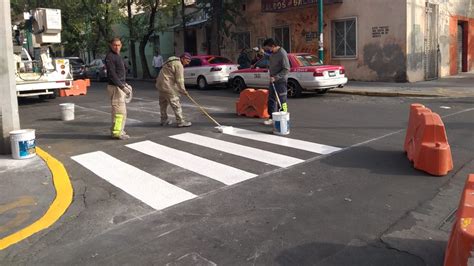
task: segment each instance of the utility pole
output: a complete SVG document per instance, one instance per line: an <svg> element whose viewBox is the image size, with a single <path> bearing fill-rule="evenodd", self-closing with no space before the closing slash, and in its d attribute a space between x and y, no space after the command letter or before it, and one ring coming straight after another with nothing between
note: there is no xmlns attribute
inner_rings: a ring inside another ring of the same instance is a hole
<svg viewBox="0 0 474 266"><path fill-rule="evenodd" d="M186 28L185 5L185 0L181 0L181 9L182 21L183 39L183 44L184 52L188 51L187 50L186 35Z"/></svg>
<svg viewBox="0 0 474 266"><path fill-rule="evenodd" d="M319 16L318 14L319 22L319 51L318 55L321 63L323 63L324 59L323 37L323 22L324 24L323 15L323 0L319 0L318 6Z"/></svg>
<svg viewBox="0 0 474 266"><path fill-rule="evenodd" d="M137 76L136 56L135 39L135 35L132 21L131 0L127 0L128 16L128 22L130 41L130 53L132 65L132 69L133 77L136 78Z"/></svg>
<svg viewBox="0 0 474 266"><path fill-rule="evenodd" d="M0 62L3 62L0 68L0 87L1 125L2 129L0 134L0 154L11 154L10 137L9 132L11 131L20 129L20 124L18 110L18 105L16 91L16 86L14 68L12 33L10 7L10 0L0 1Z"/></svg>

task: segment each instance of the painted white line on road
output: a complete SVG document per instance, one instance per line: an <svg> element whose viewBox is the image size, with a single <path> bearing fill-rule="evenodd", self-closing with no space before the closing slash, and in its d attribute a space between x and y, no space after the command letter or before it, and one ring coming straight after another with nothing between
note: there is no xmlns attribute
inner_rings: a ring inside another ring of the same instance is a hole
<svg viewBox="0 0 474 266"><path fill-rule="evenodd" d="M186 133L177 135L169 136L172 138L202 146L220 151L239 156L262 162L280 167L287 167L296 164L304 162L304 160L271 152L250 147L225 141L220 140L198 135L191 133Z"/></svg>
<svg viewBox="0 0 474 266"><path fill-rule="evenodd" d="M159 159L178 166L191 171L218 181L227 185L231 185L257 176L257 175L229 166L216 162L185 152L168 147L149 141L145 141L127 145L125 146L148 155Z"/></svg>
<svg viewBox="0 0 474 266"><path fill-rule="evenodd" d="M92 108L85 107L75 104L75 107L86 110L91 111L102 113L111 116L111 113L109 112L104 111ZM143 122L139 120L133 119L127 117L127 123L137 124L138 123L143 123Z"/></svg>
<svg viewBox="0 0 474 266"><path fill-rule="evenodd" d="M160 210L196 197L196 195L171 184L159 178L121 161L101 151L89 153L71 157L75 161L91 171L98 176L143 202L156 210Z"/></svg>
<svg viewBox="0 0 474 266"><path fill-rule="evenodd" d="M232 132L224 133L230 135L239 137L268 143L283 146L307 151L320 154L329 154L341 150L341 148L326 145L305 141L283 137L257 132L246 130L244 129L234 128Z"/></svg>
<svg viewBox="0 0 474 266"><path fill-rule="evenodd" d="M132 98L134 99L150 103L156 103L156 106L159 106L159 101L142 98L136 97ZM203 106L206 110L221 111L225 111L225 109L223 108L212 106ZM200 108L193 104L184 102L181 102L182 107L184 107L197 109Z"/></svg>

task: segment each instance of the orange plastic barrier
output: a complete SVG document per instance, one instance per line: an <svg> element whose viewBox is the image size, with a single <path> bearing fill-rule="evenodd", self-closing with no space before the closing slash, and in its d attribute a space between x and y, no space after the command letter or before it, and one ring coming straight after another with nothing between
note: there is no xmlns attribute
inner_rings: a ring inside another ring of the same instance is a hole
<svg viewBox="0 0 474 266"><path fill-rule="evenodd" d="M250 89L244 89L240 94L239 100L236 103L236 111L238 115L243 115L249 117L269 118L268 109L268 90L258 89L260 90Z"/></svg>
<svg viewBox="0 0 474 266"><path fill-rule="evenodd" d="M468 265L468 260L471 256L471 251L473 250L474 236L474 226L473 222L474 214L474 174L470 174L465 184L456 215L456 219L452 229L448 244L446 248L444 262L444 266L453 266Z"/></svg>
<svg viewBox="0 0 474 266"><path fill-rule="evenodd" d="M439 115L433 112L429 109L420 104L411 104L410 111L409 123L405 140L404 148L407 153L408 159L413 162L415 168L429 173L433 175L440 176L446 175L453 167L452 157L450 147L447 139L445 127Z"/></svg>
<svg viewBox="0 0 474 266"><path fill-rule="evenodd" d="M84 79L86 80L74 80L73 83L73 87L69 89L62 89L61 88L59 97L71 96L86 95L87 93L87 87L91 86L90 85L90 80L88 79Z"/></svg>

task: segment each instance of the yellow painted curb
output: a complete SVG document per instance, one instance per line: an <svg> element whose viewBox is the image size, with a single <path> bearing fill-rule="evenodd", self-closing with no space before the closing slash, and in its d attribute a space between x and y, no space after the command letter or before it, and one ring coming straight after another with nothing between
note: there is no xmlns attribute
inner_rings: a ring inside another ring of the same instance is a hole
<svg viewBox="0 0 474 266"><path fill-rule="evenodd" d="M56 196L46 213L39 219L27 227L22 229L19 231L10 235L0 239L0 251L14 244L19 242L36 233L47 228L56 222L65 212L72 202L73 196L73 188L66 170L61 162L57 160L43 150L37 147L36 152L45 162L48 166L52 174L52 177L56 192Z"/></svg>

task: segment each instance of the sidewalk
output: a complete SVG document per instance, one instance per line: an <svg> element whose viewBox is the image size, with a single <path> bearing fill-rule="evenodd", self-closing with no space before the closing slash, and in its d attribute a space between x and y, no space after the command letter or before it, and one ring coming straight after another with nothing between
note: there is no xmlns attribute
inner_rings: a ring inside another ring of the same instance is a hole
<svg viewBox="0 0 474 266"><path fill-rule="evenodd" d="M9 155L0 155L0 193L2 196L0 200L0 241L4 238L31 224L43 216L48 209L55 196L55 191L50 170L44 161L38 156L29 159L19 160L15 160Z"/></svg>
<svg viewBox="0 0 474 266"><path fill-rule="evenodd" d="M371 82L349 81L347 85L343 88L330 90L331 93L336 93L360 95L371 96L398 97L474 97L474 72L470 72L443 78L436 80L411 83L399 83L377 82Z"/></svg>
<svg viewBox="0 0 474 266"><path fill-rule="evenodd" d="M37 147L36 150L37 155L32 158L20 160L15 160L9 155L0 155L0 193L2 196L0 200L0 251L25 239L53 225L65 212L71 203L73 195L73 189L68 175L63 165L49 154Z"/></svg>

